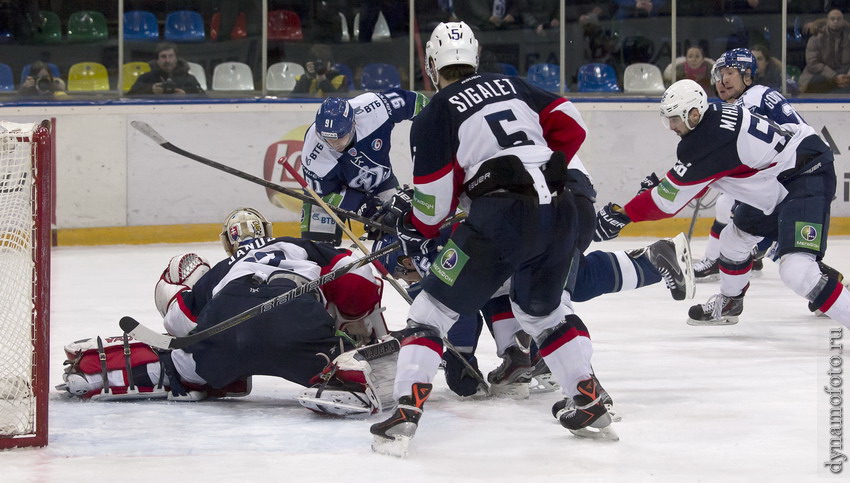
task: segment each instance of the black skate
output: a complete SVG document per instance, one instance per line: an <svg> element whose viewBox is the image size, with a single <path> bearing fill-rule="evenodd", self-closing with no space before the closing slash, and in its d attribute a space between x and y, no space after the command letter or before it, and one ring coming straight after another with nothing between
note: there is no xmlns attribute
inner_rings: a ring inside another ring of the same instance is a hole
<svg viewBox="0 0 850 483"><path fill-rule="evenodd" d="M529 388L528 384L531 380L532 365L528 351L523 351L518 345L507 348L502 358L502 364L488 374L487 378L490 385L490 394L496 397L522 399L529 397Z"/></svg>
<svg viewBox="0 0 850 483"><path fill-rule="evenodd" d="M543 358L538 353L535 360L533 362L533 367L531 373L531 380L528 384L529 388L529 393L533 394L553 392L559 390L560 386L554 378L548 366Z"/></svg>
<svg viewBox="0 0 850 483"><path fill-rule="evenodd" d="M415 433L424 408L424 403L428 398L432 389L432 384L420 383L413 383L411 390L413 395L401 397L395 410L388 420L371 425L370 431L373 435L372 451L402 458L407 456L409 444Z"/></svg>
<svg viewBox="0 0 850 483"><path fill-rule="evenodd" d="M565 428L577 436L582 437L615 441L620 439L611 426L613 420L603 404L599 385L594 375L590 378L578 383L577 388L579 392L573 399L567 399L560 401L553 406L553 414Z"/></svg>
<svg viewBox="0 0 850 483"><path fill-rule="evenodd" d="M601 385L595 375L591 373L591 376L596 382L601 402L605 407L611 417L612 421L617 422L621 421L622 417L617 414L614 410L613 399ZM557 419L560 412L571 405L575 406L575 402L569 397L565 397L564 399L555 403L552 408L553 416Z"/></svg>
<svg viewBox="0 0 850 483"><path fill-rule="evenodd" d="M720 279L718 260L716 259L704 258L693 264L695 281L698 282L712 282Z"/></svg>
<svg viewBox="0 0 850 483"><path fill-rule="evenodd" d="M683 300L693 298L695 293L695 276L689 249L688 239L681 233L674 238L659 240L648 247L646 254L653 266L658 270L675 300Z"/></svg>
<svg viewBox="0 0 850 483"><path fill-rule="evenodd" d="M743 312L743 301L745 292L749 285L746 286L740 295L733 297L726 296L722 294L716 294L704 304L692 306L689 310L687 324L696 326L719 325L733 325L738 323L738 316Z"/></svg>

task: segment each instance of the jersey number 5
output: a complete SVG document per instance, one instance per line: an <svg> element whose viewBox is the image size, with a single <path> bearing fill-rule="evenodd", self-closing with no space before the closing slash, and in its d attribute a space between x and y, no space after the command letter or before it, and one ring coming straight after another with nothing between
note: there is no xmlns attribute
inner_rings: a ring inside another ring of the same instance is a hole
<svg viewBox="0 0 850 483"><path fill-rule="evenodd" d="M506 132L502 123L509 123L517 120L515 114L510 110L503 110L484 116L499 145L503 148L507 148L517 146L533 144L533 141L529 140L525 133L520 130L509 134Z"/></svg>

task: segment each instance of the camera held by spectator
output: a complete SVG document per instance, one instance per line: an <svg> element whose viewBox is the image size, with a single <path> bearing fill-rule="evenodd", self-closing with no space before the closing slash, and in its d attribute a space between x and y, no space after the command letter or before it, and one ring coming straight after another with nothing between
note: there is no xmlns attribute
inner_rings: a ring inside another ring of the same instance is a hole
<svg viewBox="0 0 850 483"><path fill-rule="evenodd" d="M177 88L177 84L171 79L170 78L161 83L163 94L173 94Z"/></svg>

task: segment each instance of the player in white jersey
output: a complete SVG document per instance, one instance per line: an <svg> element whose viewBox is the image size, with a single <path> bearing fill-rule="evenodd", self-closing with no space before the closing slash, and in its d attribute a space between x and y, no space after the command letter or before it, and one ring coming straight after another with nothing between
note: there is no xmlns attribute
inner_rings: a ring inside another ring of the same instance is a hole
<svg viewBox="0 0 850 483"><path fill-rule="evenodd" d="M390 158L391 134L395 125L405 120L413 119L427 102L427 98L420 93L398 89L390 89L383 92L369 92L350 99L326 98L317 112L315 123L305 133L302 156L302 167L306 179L313 189L330 204L370 217L395 192L399 182L393 172ZM302 238L331 242L337 246L341 240L341 229L327 216L313 216L313 204L305 204L302 216Z"/></svg>
<svg viewBox="0 0 850 483"><path fill-rule="evenodd" d="M733 223L722 231L720 238L721 293L714 296L705 304L693 306L689 312L689 323L693 325L735 324L743 310L743 299L749 285L752 246L766 236L778 242L776 253L781 280L796 293L814 303L822 312L850 328L850 294L835 276L823 274L817 264L826 250L830 208L836 186L832 152L811 127L805 124L787 124L779 126L736 105L726 104L708 106L707 97L702 88L692 80L681 80L667 89L661 101L662 120L682 138L677 149L677 162L658 186L635 197L623 207L610 203L598 212L596 240L615 238L627 223L671 217L712 185L740 201L734 210Z"/></svg>
<svg viewBox="0 0 850 483"><path fill-rule="evenodd" d="M590 365L591 343L582 320L560 302L577 234L574 197L565 187L567 180L566 160L572 158L586 137L583 120L573 105L565 99L527 84L520 78L476 72L478 64L478 43L471 29L463 22L439 23L426 46L428 73L439 90L415 120L411 132L411 146L414 163L414 193L411 210L398 218L397 230L406 255L426 252L439 234L439 227L460 204L469 216L456 228L421 283L423 288L412 304L402 340L394 392L400 403L390 419L372 426L373 450L402 456L415 432L439 365L442 348L441 335L446 333L461 314L479 310L505 282L510 282L511 308L525 331L536 339L541 352L566 396L572 396L573 405L557 409L556 415L563 426L581 435L597 427L596 437L615 437Z"/></svg>

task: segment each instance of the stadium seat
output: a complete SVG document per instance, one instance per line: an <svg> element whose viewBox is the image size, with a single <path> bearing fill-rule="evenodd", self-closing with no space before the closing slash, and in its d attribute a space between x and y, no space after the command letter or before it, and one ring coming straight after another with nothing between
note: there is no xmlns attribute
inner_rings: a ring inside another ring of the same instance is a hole
<svg viewBox="0 0 850 483"><path fill-rule="evenodd" d="M31 65L27 63L23 68L21 72L20 83L22 84L30 74ZM60 77L60 72L57 65L51 63L47 63L49 71L54 78Z"/></svg>
<svg viewBox="0 0 850 483"><path fill-rule="evenodd" d="M62 43L61 21L56 13L48 11L39 11L39 16L35 26L36 28L32 39L34 43L41 44Z"/></svg>
<svg viewBox="0 0 850 483"><path fill-rule="evenodd" d="M303 33L300 18L296 12L287 10L274 10L268 12L268 40L278 40L299 41L303 40Z"/></svg>
<svg viewBox="0 0 850 483"><path fill-rule="evenodd" d="M11 68L6 64L0 63L0 91L14 91L15 89L14 80Z"/></svg>
<svg viewBox="0 0 850 483"><path fill-rule="evenodd" d="M348 82L348 86L349 90L355 90L354 83L354 79L353 72L350 67L346 64L342 63L336 63L331 67L347 77Z"/></svg>
<svg viewBox="0 0 850 483"><path fill-rule="evenodd" d="M343 13L339 12L340 19L341 23L341 42L350 42L351 38L347 21L347 19Z"/></svg>
<svg viewBox="0 0 850 483"><path fill-rule="evenodd" d="M296 84L297 78L305 73L305 69L299 64L291 62L279 62L268 67L266 79L266 86L269 91L289 91L293 90Z"/></svg>
<svg viewBox="0 0 850 483"><path fill-rule="evenodd" d="M165 29L165 39L174 42L205 42L205 30L203 18L199 13L187 10L181 10L169 13L166 18Z"/></svg>
<svg viewBox="0 0 850 483"><path fill-rule="evenodd" d="M580 66L578 73L578 90L581 92L619 92L620 89L617 83L616 73L613 67L607 64L599 63L591 63Z"/></svg>
<svg viewBox="0 0 850 483"><path fill-rule="evenodd" d="M124 39L131 41L158 41L160 37L157 17L152 12L139 10L129 11L124 13Z"/></svg>
<svg viewBox="0 0 850 483"><path fill-rule="evenodd" d="M510 64L504 63L497 63L503 75L512 76L519 76L517 68Z"/></svg>
<svg viewBox="0 0 850 483"><path fill-rule="evenodd" d="M554 92L560 92L560 67L555 64L542 63L533 65L528 68L527 81L531 84L542 89ZM567 91L566 87L564 90Z"/></svg>
<svg viewBox="0 0 850 483"><path fill-rule="evenodd" d="M71 14L68 21L67 30L67 42L91 42L107 40L108 36L107 24L105 17L101 12L93 11L79 11Z"/></svg>
<svg viewBox="0 0 850 483"><path fill-rule="evenodd" d="M361 75L361 83L362 89L376 91L391 88L401 88L401 82L400 73L393 65L382 63L371 63L364 66Z"/></svg>
<svg viewBox="0 0 850 483"><path fill-rule="evenodd" d="M371 39L372 42L379 41L391 41L391 33L387 22L383 12L379 12L379 15L375 25ZM360 26L360 13L358 12L354 18L352 40L357 41L359 40Z"/></svg>
<svg viewBox="0 0 850 483"><path fill-rule="evenodd" d="M151 70L150 65L146 62L130 62L123 65L122 72L123 76L122 89L125 92L129 91L130 89L135 83L138 77Z"/></svg>
<svg viewBox="0 0 850 483"><path fill-rule="evenodd" d="M237 17L234 25L231 30L229 38L231 40L247 38L247 18L245 12L240 12ZM218 39L221 28L221 12L216 12L212 17L210 23L210 38L214 41Z"/></svg>
<svg viewBox="0 0 850 483"><path fill-rule="evenodd" d="M647 63L635 63L627 66L624 73L624 93L646 95L658 95L663 94L665 90L661 70L656 65Z"/></svg>
<svg viewBox="0 0 850 483"><path fill-rule="evenodd" d="M213 90L242 91L246 91L254 90L253 76L251 68L247 64L239 62L223 62L215 67L213 74L212 85Z"/></svg>
<svg viewBox="0 0 850 483"><path fill-rule="evenodd" d="M77 91L109 91L109 82L107 70L105 66L99 63L93 62L81 62L71 66L68 77L67 92Z"/></svg>
<svg viewBox="0 0 850 483"><path fill-rule="evenodd" d="M187 62L189 69L189 73L193 75L197 80L203 90L207 90L207 81L205 73L205 69L199 64L191 62Z"/></svg>

